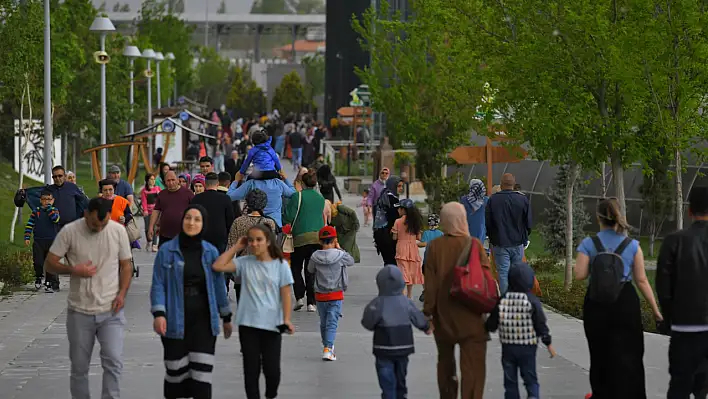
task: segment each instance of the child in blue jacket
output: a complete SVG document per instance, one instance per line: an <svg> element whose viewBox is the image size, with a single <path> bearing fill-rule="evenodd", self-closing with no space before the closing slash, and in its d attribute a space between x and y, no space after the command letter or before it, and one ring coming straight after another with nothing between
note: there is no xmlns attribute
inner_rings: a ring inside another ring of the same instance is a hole
<svg viewBox="0 0 708 399"><path fill-rule="evenodd" d="M58 289L59 282L57 276L49 273L44 276L44 264L46 257L53 242L57 235L59 229L60 215L58 209L53 206L54 200L52 192L45 188L40 192L40 205L31 214L26 224L24 237L26 246L30 245L31 237L35 238L32 247L35 275L35 289L39 290L42 285L42 278L45 277L46 292L53 292Z"/></svg>
<svg viewBox="0 0 708 399"><path fill-rule="evenodd" d="M407 397L407 391L406 379L409 355L414 353L414 343L412 325L430 335L432 331L430 323L425 316L414 304L410 299L403 295L405 284L402 273L396 265L387 265L378 272L376 280L379 291L379 296L370 302L365 309L362 320L363 327L374 332L373 345L373 352L376 358L376 368L383 399L395 399Z"/></svg>
<svg viewBox="0 0 708 399"><path fill-rule="evenodd" d="M254 171L257 173L252 174L252 178L260 180L267 180L281 177L281 165L277 154L271 145L272 137L269 137L266 131L262 129L253 134L251 138L253 146L248 152L248 154L241 166L239 171L236 175L235 180L241 181L252 162L254 166Z"/></svg>

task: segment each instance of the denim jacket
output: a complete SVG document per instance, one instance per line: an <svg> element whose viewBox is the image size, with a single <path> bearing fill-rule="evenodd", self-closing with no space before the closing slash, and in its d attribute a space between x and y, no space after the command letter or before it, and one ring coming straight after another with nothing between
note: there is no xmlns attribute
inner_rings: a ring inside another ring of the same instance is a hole
<svg viewBox="0 0 708 399"><path fill-rule="evenodd" d="M166 316L167 326L165 337L176 339L184 338L185 323L184 316L184 277L184 259L179 247L179 239L175 238L166 243L159 249L154 263L152 281L150 293L151 305L151 313L164 312ZM219 256L218 250L210 243L202 240L202 253L201 262L205 272L212 331L213 336L218 336L220 329L219 324L220 318L232 315L226 291L225 279L223 274L212 271L212 265Z"/></svg>

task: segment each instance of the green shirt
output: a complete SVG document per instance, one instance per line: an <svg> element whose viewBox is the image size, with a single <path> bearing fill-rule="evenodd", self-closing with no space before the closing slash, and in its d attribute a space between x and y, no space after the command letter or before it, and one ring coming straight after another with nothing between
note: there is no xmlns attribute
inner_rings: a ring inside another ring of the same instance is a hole
<svg viewBox="0 0 708 399"><path fill-rule="evenodd" d="M292 224L292 234L295 247L319 243L318 232L324 225L324 221L323 212L325 204L324 197L319 193L313 189L304 189L299 193L293 195L289 200L286 207L284 223L288 223ZM298 203L300 203L300 210L298 215ZM302 201L299 200L299 196L302 196ZM297 214L297 220L294 219Z"/></svg>

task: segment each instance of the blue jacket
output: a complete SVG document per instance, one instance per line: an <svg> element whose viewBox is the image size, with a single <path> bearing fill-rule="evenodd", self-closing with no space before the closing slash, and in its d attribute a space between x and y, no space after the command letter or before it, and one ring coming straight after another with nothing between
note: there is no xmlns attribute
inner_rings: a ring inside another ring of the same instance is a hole
<svg viewBox="0 0 708 399"><path fill-rule="evenodd" d="M281 165L277 154L271 146L272 137L269 137L267 141L264 143L256 145L250 150L240 169L240 174L244 175L252 162L256 170L263 171L281 171Z"/></svg>
<svg viewBox="0 0 708 399"><path fill-rule="evenodd" d="M394 265L387 265L378 272L376 280L379 291L379 296L369 303L365 309L362 320L363 327L374 332L373 345L373 354L378 357L390 357L407 356L414 353L414 342L411 324L420 330L427 331L430 327L429 322L421 311L417 308L413 302L402 294L405 283L400 269Z"/></svg>
<svg viewBox="0 0 708 399"><path fill-rule="evenodd" d="M470 236L479 239L483 244L487 236L486 219L486 209L489 198L485 197L483 204L475 213L472 207L463 196L460 200L466 210L468 226Z"/></svg>
<svg viewBox="0 0 708 399"><path fill-rule="evenodd" d="M491 245L499 247L514 247L526 244L531 231L532 219L528 197L519 192L510 190L503 190L491 196L487 202L486 207L486 219L487 235L489 236Z"/></svg>
<svg viewBox="0 0 708 399"><path fill-rule="evenodd" d="M238 186L239 181L234 181L231 185L227 193L232 201L243 200L248 192L254 189L259 189L265 192L268 198L266 207L263 211L265 216L272 218L279 227L282 227L282 215L283 197L289 198L297 191L288 180L272 179L267 180L248 180Z"/></svg>
<svg viewBox="0 0 708 399"><path fill-rule="evenodd" d="M179 240L176 238L169 241L160 247L154 263L151 290L150 289L151 313L164 312L167 322L166 338L183 339L185 327L184 310L184 282L183 278L184 268L184 259L179 247ZM225 279L223 273L212 272L212 265L219 255L218 250L210 243L202 241L202 263L206 276L206 283L211 319L212 336L218 336L220 329L219 325L220 319L231 315L231 311L226 291Z"/></svg>
<svg viewBox="0 0 708 399"><path fill-rule="evenodd" d="M58 209L61 216L61 219L59 223L62 226L81 218L88 204L88 199L84 193L74 184L70 182L65 182L61 187L54 184L45 187L53 194L54 202L54 207Z"/></svg>

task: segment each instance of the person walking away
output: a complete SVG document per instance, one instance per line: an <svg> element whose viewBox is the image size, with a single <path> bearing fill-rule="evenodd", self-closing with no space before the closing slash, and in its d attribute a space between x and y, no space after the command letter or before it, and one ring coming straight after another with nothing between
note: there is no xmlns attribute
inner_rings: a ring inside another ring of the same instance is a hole
<svg viewBox="0 0 708 399"><path fill-rule="evenodd" d="M276 232L278 228L274 220L264 215L264 210L267 204L267 194L261 190L255 189L247 194L245 199L246 205L245 214L235 219L230 228L227 245L227 249L236 245L242 237L247 237L249 229L255 225L262 224L267 226L271 231ZM237 301L240 301L241 286L242 284L240 278L233 278L236 297ZM250 255L249 247L246 247L242 253L237 253L236 256Z"/></svg>
<svg viewBox="0 0 708 399"><path fill-rule="evenodd" d="M335 191L340 202L342 200L342 196L337 184L336 177L332 174L330 166L326 164L322 164L319 168L315 169L317 175L317 179L320 187L320 192L324 198L328 200L332 203L334 203L334 193ZM311 167L310 170L314 170Z"/></svg>
<svg viewBox="0 0 708 399"><path fill-rule="evenodd" d="M31 214L25 227L24 239L26 247L30 245L30 241L33 237L32 248L33 262L35 273L35 289L39 290L42 286L44 274L44 264L50 248L58 232L58 224L60 220L60 213L53 205L54 200L51 191L45 188L40 194L40 206L35 209ZM58 277L46 273L45 291L49 293L53 293L53 283Z"/></svg>
<svg viewBox="0 0 708 399"><path fill-rule="evenodd" d="M322 357L323 361L336 361L334 347L339 320L342 316L342 306L345 292L348 285L348 277L347 268L354 265L354 258L342 249L338 242L336 229L331 226L325 226L319 232L319 238L322 249L314 252L307 266L307 271L314 276L315 297L320 318L320 329L323 348Z"/></svg>
<svg viewBox="0 0 708 399"><path fill-rule="evenodd" d="M247 193L255 189L259 189L267 194L268 198L267 204L264 210L265 216L272 218L280 228L282 224L284 197L288 199L294 195L296 191L292 184L284 177L279 179L258 180L250 179L239 185L239 181L234 181L231 185L227 193L232 201L239 201L244 199Z"/></svg>
<svg viewBox="0 0 708 399"><path fill-rule="evenodd" d="M375 207L380 196L384 192L386 188L386 183L390 175L390 170L387 168L382 168L379 174L379 178L375 181L372 184L369 188L370 191L367 200L368 205L372 208L372 219L375 218Z"/></svg>
<svg viewBox="0 0 708 399"><path fill-rule="evenodd" d="M418 209L411 199L404 199L394 206L398 209L400 218L395 221L392 231L391 230L393 240L396 241L396 259L398 267L401 269L406 285L407 298L412 299L413 285L422 285L424 281L422 273L422 260L418 249L417 240L421 240L422 228L422 218Z"/></svg>
<svg viewBox="0 0 708 399"><path fill-rule="evenodd" d="M222 172L218 174L219 186L217 187L217 191L224 194L228 196L228 191L232 181L231 176L228 172ZM232 201L229 197L230 202L231 201L235 219L242 214L240 203L240 201Z"/></svg>
<svg viewBox="0 0 708 399"><path fill-rule="evenodd" d="M165 175L170 171L170 167L169 164L165 163L160 163L159 168L159 174L156 180L156 185L163 191L166 187L165 180L166 180Z"/></svg>
<svg viewBox="0 0 708 399"><path fill-rule="evenodd" d="M427 244L427 257L425 265L425 294L423 310L424 314L432 319L438 355L437 376L440 399L457 399L459 389L461 398L470 399L482 399L484 395L484 388L486 373L486 359L487 337L482 314L475 312L459 301L451 297L452 280L451 276L465 250L471 245L478 245L481 267L489 269L489 259L478 240L469 236L465 208L461 203L454 202L443 205L440 215L440 228L445 236L436 239ZM459 346L460 360L460 377L459 381L456 367L455 346Z"/></svg>
<svg viewBox="0 0 708 399"><path fill-rule="evenodd" d="M294 247L294 251L291 256L291 266L294 279L294 286L296 301L294 311L300 310L305 304L305 293L307 302L307 312L316 312L314 292L314 276L307 271L306 267L313 253L320 248L318 233L325 224L322 217L325 204L325 199L314 189L318 183L314 172L310 172L303 176L304 189L288 201L285 213L285 222L291 224ZM304 271L304 282L302 275Z"/></svg>
<svg viewBox="0 0 708 399"><path fill-rule="evenodd" d="M298 171L302 165L302 156L303 146L305 139L304 134L300 130L296 128L288 137L288 138L292 153L292 160L293 166L295 171Z"/></svg>
<svg viewBox="0 0 708 399"><path fill-rule="evenodd" d="M113 180L116 182L115 189L115 194L124 198L129 202L130 206L133 206L134 202L134 192L132 186L126 181L121 178L121 168L117 165L112 165L108 171L108 178Z"/></svg>
<svg viewBox="0 0 708 399"><path fill-rule="evenodd" d="M146 251L150 251L157 252L157 244L153 244L153 241L147 237L154 237L155 232L154 231L148 234L148 230L150 226L150 219L156 203L157 197L161 190L159 186L156 185L156 179L155 175L151 173L147 173L145 176L145 184L141 191L141 203L144 220L145 235L147 242Z"/></svg>
<svg viewBox="0 0 708 399"><path fill-rule="evenodd" d="M655 285L658 298L664 318L665 333L670 333L669 364L670 381L667 395L667 399L687 399L692 392L696 398L704 398L706 394L706 375L698 371L708 360L708 304L705 300L705 288L708 284L708 187L693 187L688 197L689 205L688 214L694 221L688 228L668 235L664 238L658 259Z"/></svg>
<svg viewBox="0 0 708 399"><path fill-rule="evenodd" d="M528 398L540 398L540 389L536 369L536 357L539 338L547 348L551 358L555 357L556 353L552 346L552 340L541 301L531 292L534 285L534 270L524 263L514 265L509 272L509 289L499 302L486 321L486 329L490 332L499 331L499 335L502 346L502 364L504 372L505 399L520 399L518 384L518 378L519 372L526 388Z"/></svg>
<svg viewBox="0 0 708 399"><path fill-rule="evenodd" d="M657 320L663 320L646 275L643 253L637 241L626 236L629 227L616 199L604 199L599 202L596 212L601 231L594 237L587 237L578 246L574 272L576 280L590 279L583 306L583 323L590 354L590 382L593 397L598 399L611 398L646 398L645 377L643 360L644 350L644 340L640 302L632 282L634 281L648 304Z"/></svg>
<svg viewBox="0 0 708 399"><path fill-rule="evenodd" d="M369 195L369 189L364 189L362 195L361 202L356 207L361 207L364 215L364 226L367 227L369 226L369 220L371 219L372 209L369 203L368 197Z"/></svg>
<svg viewBox="0 0 708 399"><path fill-rule="evenodd" d="M94 343L97 339L101 347L101 364L103 371L101 399L120 399L120 381L123 365L122 358L126 320L123 309L133 272L131 261L131 252L126 228L110 219L111 202L101 198L93 198L89 202L83 218L68 224L60 230L49 251L45 264L45 270L58 274L67 274L71 276L66 321L66 327L69 344L69 356L71 364L70 391L72 399L90 399L89 374ZM59 261L65 257L66 263Z"/></svg>
<svg viewBox="0 0 708 399"><path fill-rule="evenodd" d="M236 175L234 180L241 181L250 165L253 164L256 177L261 180L275 179L280 178L282 170L279 158L275 151L270 145L272 138L268 136L265 130L259 130L253 134L252 138L254 146L249 150L246 158L240 167L239 171Z"/></svg>
<svg viewBox="0 0 708 399"><path fill-rule="evenodd" d="M485 220L486 226L499 279L499 284L502 296L506 291L508 286L508 273L512 264L523 262L524 247L531 232L531 212L528 197L513 190L515 179L512 174L507 173L502 176L501 185L502 190L491 196L487 202Z"/></svg>
<svg viewBox="0 0 708 399"><path fill-rule="evenodd" d="M190 204L199 205L206 210L206 218L207 222L202 232L202 238L217 248L219 254L223 253L226 249L228 237L228 233L235 219L233 210L233 206L230 198L217 190L219 182L217 174L212 172L206 175L206 191L193 197Z"/></svg>
<svg viewBox="0 0 708 399"><path fill-rule="evenodd" d="M394 207L399 201L398 196L403 192L404 186L400 178L396 176L392 176L387 179L385 191L381 194L375 205L373 227L374 231L373 236L377 251L381 255L384 265L389 264L397 264L396 259L396 243L392 236L391 232L395 222L399 217L398 209Z"/></svg>
<svg viewBox="0 0 708 399"><path fill-rule="evenodd" d="M435 239L443 236L445 234L439 229L440 217L436 214L432 213L428 215L428 229L423 232L418 244L418 248L424 248L424 252L422 265L422 269L421 273L424 274L425 266L427 258L428 248L428 244ZM424 290L419 297L419 301L424 302Z"/></svg>
<svg viewBox="0 0 708 399"><path fill-rule="evenodd" d="M415 352L413 333L411 324L428 335L432 334L432 326L421 311L417 309L414 303L403 295L405 284L402 273L396 265L386 265L377 273L376 280L379 292L378 296L367 305L364 311L361 323L364 328L374 332L373 343L373 353L376 359L376 369L379 385L382 392L381 399L398 399L408 397L408 390L406 382L409 356Z"/></svg>
<svg viewBox="0 0 708 399"><path fill-rule="evenodd" d="M360 263L360 251L356 241L356 236L360 226L358 218L354 210L340 203L331 204L331 226L336 229L338 242L341 248L353 257L356 263Z"/></svg>
<svg viewBox="0 0 708 399"><path fill-rule="evenodd" d="M178 236L181 230L181 217L195 195L189 189L180 186L175 173L170 171L165 176L167 188L159 193L150 220L150 225L148 229L148 239L151 239L156 226L159 220L159 243L158 248L163 245L168 241Z"/></svg>
<svg viewBox="0 0 708 399"><path fill-rule="evenodd" d="M461 197L460 202L465 207L470 236L477 238L480 242L484 243L487 236L485 212L489 198L486 195L486 188L484 182L478 179L471 179L469 183L469 192L465 196Z"/></svg>
<svg viewBox="0 0 708 399"><path fill-rule="evenodd" d="M151 311L154 317L153 329L160 337L163 348L163 358L166 370L163 386L163 396L167 399L185 398L212 399L212 378L216 340L219 333L219 319L223 321L224 336L226 340L232 335L232 314L226 293L223 273L212 272L212 266L219 256L219 250L202 237L209 222L206 210L200 205L192 204L186 210L181 221L182 227L178 237L161 247L155 259L150 293Z"/></svg>
<svg viewBox="0 0 708 399"><path fill-rule="evenodd" d="M291 322L291 290L293 278L290 268L277 244L275 234L266 226L260 224L250 227L247 237L241 237L238 243L222 254L213 266L214 271L232 273L243 281L243 289L236 313L236 323L239 329L239 337L243 354L243 364L246 399L261 399L259 385L261 369L265 377L265 398L272 399L277 397L281 374L281 357L282 333L294 334L294 328ZM235 254L242 251L248 247L251 254L234 259Z"/></svg>

